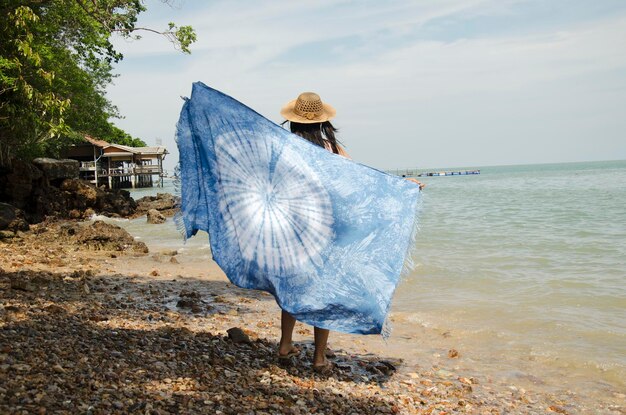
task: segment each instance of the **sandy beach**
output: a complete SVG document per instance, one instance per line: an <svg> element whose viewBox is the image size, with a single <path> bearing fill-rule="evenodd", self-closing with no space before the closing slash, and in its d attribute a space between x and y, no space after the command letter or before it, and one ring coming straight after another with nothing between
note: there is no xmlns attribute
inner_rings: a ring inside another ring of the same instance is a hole
<svg viewBox="0 0 626 415"><path fill-rule="evenodd" d="M301 355L283 363L276 358L280 311L270 294L235 288L213 262L202 272L177 260L177 252L142 252L131 244L111 250L106 244L97 245L77 241L87 224L53 222L31 225L31 230L0 242L0 294L2 298L0 340L0 411L4 413L92 413L97 414L120 413L164 414L179 413L267 414L464 413L489 414L520 413L621 413L619 406L593 406L576 396L555 396L511 385L499 385L480 375L467 377L453 371L458 352L452 348L444 358L449 364L437 367L428 362L408 361L393 353L393 337L388 346L377 336L332 335L328 354L337 366L330 376L314 374L310 367L312 348L310 327L298 323L295 341L303 347Z"/></svg>

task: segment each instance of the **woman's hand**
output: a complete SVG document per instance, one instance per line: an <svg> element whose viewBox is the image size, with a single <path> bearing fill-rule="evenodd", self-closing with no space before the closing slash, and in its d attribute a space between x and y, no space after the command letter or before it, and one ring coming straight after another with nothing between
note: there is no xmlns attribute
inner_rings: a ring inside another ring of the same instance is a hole
<svg viewBox="0 0 626 415"><path fill-rule="evenodd" d="M416 183L419 187L420 190L422 190L426 185L417 180L418 179L412 178L404 178L407 180Z"/></svg>

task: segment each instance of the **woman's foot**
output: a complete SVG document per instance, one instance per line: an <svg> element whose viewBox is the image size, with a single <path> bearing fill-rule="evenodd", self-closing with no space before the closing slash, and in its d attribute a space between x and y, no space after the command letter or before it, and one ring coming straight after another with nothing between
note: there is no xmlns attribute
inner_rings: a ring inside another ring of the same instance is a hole
<svg viewBox="0 0 626 415"><path fill-rule="evenodd" d="M325 375L329 375L333 370L335 365L330 361L326 359L323 362L319 363L314 363L312 367L314 372L320 374Z"/></svg>
<svg viewBox="0 0 626 415"><path fill-rule="evenodd" d="M328 349L316 349L314 353L313 359L313 363L312 367L314 372L321 374L329 374L332 370L334 366L332 362L327 359L327 353Z"/></svg>
<svg viewBox="0 0 626 415"><path fill-rule="evenodd" d="M292 339L292 335L294 327L296 322L295 318L286 311L282 310L281 317L281 336L279 344L278 357L281 358L289 358L297 355L301 352L298 348L293 345Z"/></svg>
<svg viewBox="0 0 626 415"><path fill-rule="evenodd" d="M278 357L282 359L286 359L299 355L301 351L300 349L292 344L288 344L284 345L280 345L278 353Z"/></svg>

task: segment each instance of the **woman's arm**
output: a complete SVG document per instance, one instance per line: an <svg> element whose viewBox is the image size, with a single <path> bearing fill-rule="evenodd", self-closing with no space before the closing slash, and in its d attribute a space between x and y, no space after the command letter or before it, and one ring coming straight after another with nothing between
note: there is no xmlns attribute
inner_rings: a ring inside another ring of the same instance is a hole
<svg viewBox="0 0 626 415"><path fill-rule="evenodd" d="M405 178L406 180L411 181L417 184L418 185L420 190L422 190L426 185L417 180L418 179L412 178Z"/></svg>

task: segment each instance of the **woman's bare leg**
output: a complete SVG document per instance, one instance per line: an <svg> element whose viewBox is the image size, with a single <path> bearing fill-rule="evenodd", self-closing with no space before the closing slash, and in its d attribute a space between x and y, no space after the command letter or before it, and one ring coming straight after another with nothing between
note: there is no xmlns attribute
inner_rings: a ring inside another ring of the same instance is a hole
<svg viewBox="0 0 626 415"><path fill-rule="evenodd" d="M282 309L281 318L281 336L279 348L279 355L286 355L291 352L294 348L292 341L292 337L294 326L295 328L296 319L287 312Z"/></svg>
<svg viewBox="0 0 626 415"><path fill-rule="evenodd" d="M315 326L314 331L315 349L313 363L314 366L321 366L326 365L327 361L325 353L326 353L327 342L329 335L329 330L316 327Z"/></svg>

